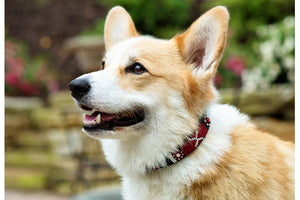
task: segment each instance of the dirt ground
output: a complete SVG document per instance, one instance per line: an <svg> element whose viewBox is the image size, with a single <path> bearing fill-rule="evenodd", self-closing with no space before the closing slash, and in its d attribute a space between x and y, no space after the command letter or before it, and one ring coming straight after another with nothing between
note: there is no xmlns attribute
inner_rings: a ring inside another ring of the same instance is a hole
<svg viewBox="0 0 300 200"><path fill-rule="evenodd" d="M63 196L56 195L49 192L26 192L15 190L8 189L6 190L5 191L5 200L65 200L70 199L70 198Z"/></svg>

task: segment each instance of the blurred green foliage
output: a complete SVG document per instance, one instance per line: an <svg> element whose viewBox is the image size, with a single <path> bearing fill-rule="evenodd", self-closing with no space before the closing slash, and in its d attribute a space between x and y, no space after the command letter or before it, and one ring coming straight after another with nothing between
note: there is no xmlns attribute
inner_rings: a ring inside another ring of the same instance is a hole
<svg viewBox="0 0 300 200"><path fill-rule="evenodd" d="M145 0L94 0L99 4L110 8L117 5L123 6L128 11L132 17L138 30L144 33L154 35L158 37L170 37L179 31L186 29L194 19L212 7L219 5L226 6L230 13L231 18L230 22L230 26L233 31L234 37L237 42L244 43L255 38L255 31L258 26L262 24L270 24L281 20L288 15L294 15L294 0L257 0L253 1L237 0L208 0L204 1L194 0L155 0L151 1ZM104 19L99 19L93 29L84 32L89 34L96 33L103 33Z"/></svg>
<svg viewBox="0 0 300 200"><path fill-rule="evenodd" d="M192 7L194 0L155 0L151 1L145 0L95 0L96 2L109 8L118 5L123 6L130 14L135 24L138 31L144 34L148 34L163 38L169 38L176 34L177 32L186 28L188 24L192 21L191 17L191 13ZM103 35L104 21L106 19L100 19L96 22L96 26L92 29L84 31L82 34L87 35L98 34L102 33Z"/></svg>
<svg viewBox="0 0 300 200"><path fill-rule="evenodd" d="M212 0L203 2L203 11L215 6L219 5L223 5L227 7L230 13L230 27L233 31L233 37L237 42L244 43L255 39L256 35L255 33L258 26L264 24L271 24L283 20L286 16L290 15L294 15L294 0L257 0L253 1L239 0Z"/></svg>
<svg viewBox="0 0 300 200"><path fill-rule="evenodd" d="M156 35L160 37L170 37L185 26L188 21L190 21L190 15L192 0L156 0L152 1L146 0L114 0L112 1L106 1L109 6L120 5L127 9L131 15L137 27L137 29L142 31L143 33Z"/></svg>

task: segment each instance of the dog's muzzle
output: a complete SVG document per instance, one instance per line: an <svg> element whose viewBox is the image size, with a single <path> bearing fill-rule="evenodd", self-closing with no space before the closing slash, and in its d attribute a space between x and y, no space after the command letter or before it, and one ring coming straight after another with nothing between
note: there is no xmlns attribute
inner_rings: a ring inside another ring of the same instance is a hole
<svg viewBox="0 0 300 200"><path fill-rule="evenodd" d="M69 87L72 93L71 94L72 96L78 100L79 100L90 91L91 87L91 86L89 82L86 78L77 78L75 79L69 83Z"/></svg>
<svg viewBox="0 0 300 200"><path fill-rule="evenodd" d="M140 107L136 105L129 108L123 109L118 110L120 111L115 112L105 111L107 112L102 111L101 108L93 106L91 102L87 100L88 95L91 89L91 85L89 81L86 77L79 77L70 82L69 85L71 92L71 94L75 100L76 103L83 113L83 128L85 132L90 132L109 131L107 130L114 131L123 128L135 125L145 120L145 109L141 105Z"/></svg>

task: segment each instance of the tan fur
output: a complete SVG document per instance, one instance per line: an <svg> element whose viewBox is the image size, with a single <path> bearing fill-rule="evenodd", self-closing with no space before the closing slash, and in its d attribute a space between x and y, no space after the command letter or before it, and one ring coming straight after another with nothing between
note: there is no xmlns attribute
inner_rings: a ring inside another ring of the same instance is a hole
<svg viewBox="0 0 300 200"><path fill-rule="evenodd" d="M294 163L289 163L285 160L294 161L294 145L289 142L282 142L277 138L268 134L259 131L254 127L250 126L248 127L237 127L231 132L232 140L232 148L222 159L217 165L210 169L210 173L203 177L193 184L190 190L193 195L193 200L212 200L227 199L236 200L245 199L249 200L278 199L294 199Z"/></svg>
<svg viewBox="0 0 300 200"><path fill-rule="evenodd" d="M181 92L186 104L186 106L193 116L196 116L196 113L202 112L204 107L215 98L211 85L209 83L211 78L210 75L204 76L198 81L192 74L190 66L186 63L184 61L178 50L178 47L174 40L169 41L155 40L150 38L141 41L132 47L138 49L139 54L132 63L137 62L143 63L149 72L139 76L133 74L129 74L124 71L127 66L120 66L118 75L119 84L123 90L130 91L137 91L142 90L151 93L154 91L163 90L160 92L164 93L166 88L171 88ZM197 97L201 96L201 98Z"/></svg>

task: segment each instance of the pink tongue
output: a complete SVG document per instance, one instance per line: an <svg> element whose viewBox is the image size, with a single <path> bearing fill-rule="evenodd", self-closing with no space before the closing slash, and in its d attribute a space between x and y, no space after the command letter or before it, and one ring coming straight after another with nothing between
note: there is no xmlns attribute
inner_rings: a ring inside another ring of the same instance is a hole
<svg viewBox="0 0 300 200"><path fill-rule="evenodd" d="M109 121L113 119L114 117L114 115L112 114L101 113L101 121ZM100 112L96 112L91 115L87 115L86 113L85 117L85 120L88 121L96 121L97 117L99 113Z"/></svg>
<svg viewBox="0 0 300 200"><path fill-rule="evenodd" d="M97 117L99 113L96 112L91 115L87 115L86 113L85 117L85 120L88 121L92 121L96 120Z"/></svg>
<svg viewBox="0 0 300 200"><path fill-rule="evenodd" d="M109 121L114 118L114 115L112 114L108 114L102 113L101 116L101 121Z"/></svg>

